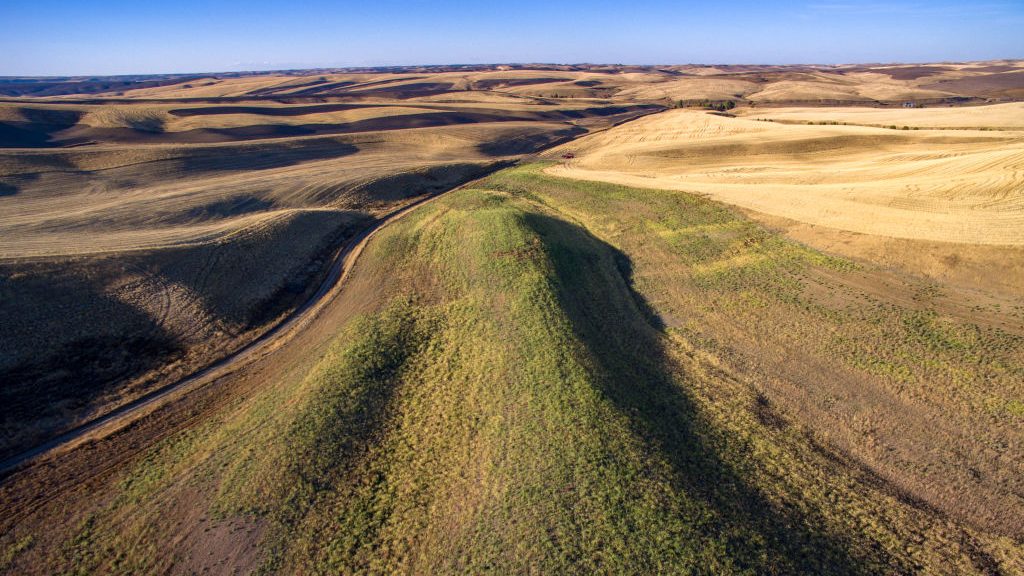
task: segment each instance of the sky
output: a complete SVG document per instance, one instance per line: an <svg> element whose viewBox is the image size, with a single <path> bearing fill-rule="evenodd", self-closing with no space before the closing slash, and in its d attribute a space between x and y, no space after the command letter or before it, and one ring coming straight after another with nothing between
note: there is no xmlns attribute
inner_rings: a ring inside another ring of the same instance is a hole
<svg viewBox="0 0 1024 576"><path fill-rule="evenodd" d="M807 2L752 1L746 0L687 2L660 0L520 0L511 2L432 0L311 0L296 2L271 0L0 0L0 75L96 75L205 72L363 66L502 63L727 64L926 62L1024 58L1024 0L967 2L857 2L838 0Z"/></svg>

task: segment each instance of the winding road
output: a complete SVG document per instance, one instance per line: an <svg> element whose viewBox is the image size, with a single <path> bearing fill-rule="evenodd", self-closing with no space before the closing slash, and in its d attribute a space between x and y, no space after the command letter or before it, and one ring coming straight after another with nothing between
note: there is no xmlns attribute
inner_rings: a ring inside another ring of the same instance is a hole
<svg viewBox="0 0 1024 576"><path fill-rule="evenodd" d="M278 349L291 340L314 320L341 291L365 246L376 233L423 205L451 192L468 187L498 170L508 166L508 162L498 162L488 167L482 176L444 191L422 197L385 215L351 239L338 251L324 280L311 298L291 312L286 318L246 345L190 375L149 392L131 401L65 432L43 443L0 461L0 481L35 460L65 452L85 442L102 438L129 425L145 415L191 392L238 370ZM600 128L588 130L587 134L594 134L665 110L659 106ZM516 163L524 163L541 157L542 149L531 154L520 156ZM550 149L573 140L573 135L550 143L545 149Z"/></svg>
<svg viewBox="0 0 1024 576"><path fill-rule="evenodd" d="M126 426L142 415L211 381L234 371L279 348L309 324L340 291L363 250L371 238L382 229L407 215L415 209L444 195L475 183L479 178L447 190L423 197L378 219L375 223L352 238L338 251L326 276L317 290L307 301L295 309L283 320L249 343L210 365L181 379L163 386L61 434L41 444L10 457L0 462L0 475L5 475L38 458L72 448L80 443L103 436ZM499 164L488 171L488 174L504 166Z"/></svg>

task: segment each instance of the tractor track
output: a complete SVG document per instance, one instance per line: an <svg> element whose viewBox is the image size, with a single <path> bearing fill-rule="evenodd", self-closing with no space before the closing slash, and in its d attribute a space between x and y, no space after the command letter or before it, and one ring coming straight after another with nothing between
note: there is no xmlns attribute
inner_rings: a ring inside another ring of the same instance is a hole
<svg viewBox="0 0 1024 576"><path fill-rule="evenodd" d="M452 192L470 187L494 172L510 165L542 159L545 151L576 139L568 136L551 143L543 150L490 165L484 174L460 185L418 199L381 217L338 249L328 272L315 293L283 320L246 345L196 372L150 392L34 447L7 458L0 463L0 534L16 526L36 512L57 504L73 493L81 494L102 489L106 480L121 468L139 457L160 441L230 406L233 401L254 393L271 373L280 371L261 361L296 339L332 306L343 289L364 248L376 233L424 205ZM611 126L589 130L590 135L664 110L656 109L615 123Z"/></svg>
<svg viewBox="0 0 1024 576"><path fill-rule="evenodd" d="M45 456L57 454L96 437L109 434L128 425L139 416L158 407L162 404L203 386L240 368L278 349L309 324L340 291L369 239L382 229L405 216L413 210L450 192L469 186L480 179L475 180L417 200L385 215L369 227L359 233L337 251L330 269L315 293L304 303L291 312L285 319L237 350L190 375L152 391L36 446L12 456L0 462L0 475L7 476L24 465Z"/></svg>

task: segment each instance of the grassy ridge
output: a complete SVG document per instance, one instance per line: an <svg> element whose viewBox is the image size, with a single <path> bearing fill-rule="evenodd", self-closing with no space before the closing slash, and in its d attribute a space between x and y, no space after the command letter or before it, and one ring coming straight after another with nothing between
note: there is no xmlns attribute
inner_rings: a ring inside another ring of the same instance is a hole
<svg viewBox="0 0 1024 576"><path fill-rule="evenodd" d="M712 345L728 325L741 326L760 349L772 346L771 340L790 339L837 364L882 377L901 397L934 404L944 410L978 414L1016 425L1020 422L1006 407L1024 393L1024 339L1016 332L963 320L932 304L944 297L942 286L885 276L881 281L895 284L885 295L861 286L844 285L861 266L814 251L767 230L719 204L688 194L554 178L541 172L541 164L499 172L487 180L488 187L532 199L554 209L622 250L643 273L636 278L637 290L645 295L674 331L703 345ZM1006 311L1007 320L1016 314ZM893 294L910 298L893 299Z"/></svg>
<svg viewBox="0 0 1024 576"><path fill-rule="evenodd" d="M557 219L536 203L473 189L456 195L442 213L402 225L417 232L396 231L378 247L396 269L436 276L430 293L404 296L358 326L355 338L317 374L317 389L285 443L294 448L276 488L277 500L290 504L272 567L329 573L356 571L421 573L479 571L735 572L858 571L891 564L884 558L852 558L846 545L803 527L764 498L721 458L711 431L683 391L684 374L663 354L663 336L650 324L641 299L629 288L626 258L576 225Z"/></svg>
<svg viewBox="0 0 1024 576"><path fill-rule="evenodd" d="M934 515L887 489L881 481L818 445L807 428L796 424L742 374L731 372L729 352L708 323L727 315L756 336L768 328L791 330L784 313L818 328L867 312L832 308L807 300L808 272L846 273L856 267L784 241L715 204L691 196L553 179L532 166L500 172L473 189L456 192L385 229L366 249L358 269L380 287L374 310L341 328L336 343L309 373L271 384L262 395L161 444L122 481L116 499L82 518L50 563L81 571L147 572L181 565L195 547L158 555L154 543L173 541L183 525L206 527L245 518L262 571L290 573L777 573L986 573L1020 562L1020 547ZM979 343L954 332L940 338L933 318L899 310L863 325L899 328L895 349L932 358L931 370L954 365ZM988 334L1008 350L989 370L1015 370L1016 340ZM167 510L176 501L201 509L202 520L177 517ZM849 343L868 355L877 339ZM10 534L13 550L33 534ZM820 333L806 329L792 337L809 340ZM993 389L1006 390L1005 381L989 380Z"/></svg>
<svg viewBox="0 0 1024 576"><path fill-rule="evenodd" d="M648 452L622 416L594 384L602 369L579 339L561 301L565 288L585 288L597 302L617 302L619 321L636 316L610 253L584 234L504 196L470 190L449 201L450 208L417 233L382 240L380 251L398 258L396 268L411 271L427 263L436 280L430 294L416 294L414 307L401 299L361 325L359 339L344 348L306 416L335 428L352 406L380 405L374 425L360 426L358 434L376 436L373 448L354 456L346 448L358 435L294 429L294 439L338 460L325 467L314 494L299 501L280 560L289 570L311 563L322 571L438 572L494 570L629 569L659 570L683 565L728 566L732 561L724 551L724 537L705 525L713 519L712 511L674 490L668 463ZM384 402L351 402L352 393L382 377L387 383ZM563 286L558 269L579 259L592 272ZM297 450L294 465L301 478L316 460ZM292 491L296 475L282 477L281 489Z"/></svg>

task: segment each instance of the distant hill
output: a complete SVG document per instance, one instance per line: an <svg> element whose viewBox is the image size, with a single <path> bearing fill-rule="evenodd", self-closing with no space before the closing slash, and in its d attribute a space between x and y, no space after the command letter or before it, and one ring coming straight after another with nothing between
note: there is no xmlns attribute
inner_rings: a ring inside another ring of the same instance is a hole
<svg viewBox="0 0 1024 576"><path fill-rule="evenodd" d="M1024 97L1024 61L1006 60L968 63L818 65L680 65L657 66L583 64L520 64L401 66L247 72L81 77L0 77L0 96L37 98L79 96L139 98L146 97L227 97L219 88L241 87L230 92L231 97L251 99L314 97L347 98L375 96L410 98L458 91L499 89L518 94L548 97L624 98L631 100L668 101L688 103L704 100L731 100L764 104L820 103L829 104L897 104L906 101L926 105L1015 100Z"/></svg>

